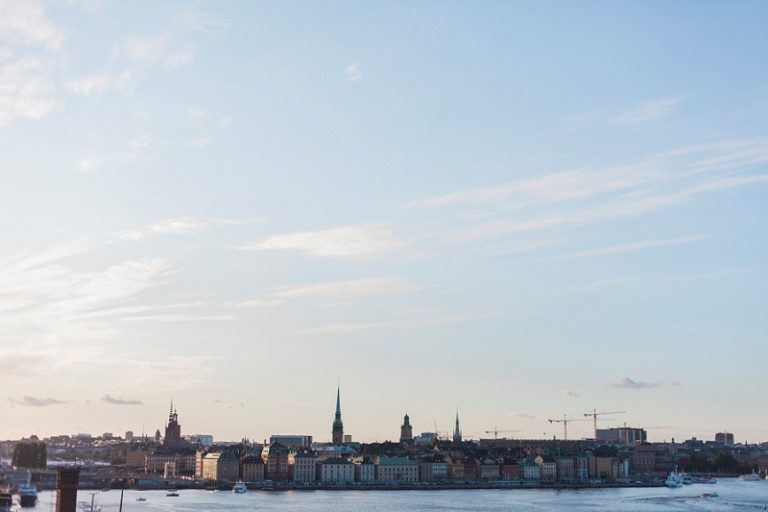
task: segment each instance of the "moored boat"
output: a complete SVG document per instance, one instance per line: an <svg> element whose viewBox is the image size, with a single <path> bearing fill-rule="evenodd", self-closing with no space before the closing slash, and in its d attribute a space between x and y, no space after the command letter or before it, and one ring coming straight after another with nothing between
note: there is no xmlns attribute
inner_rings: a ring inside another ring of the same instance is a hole
<svg viewBox="0 0 768 512"><path fill-rule="evenodd" d="M232 492L235 493L241 494L242 493L247 493L248 491L246 484L241 480L240 481L239 479L233 487Z"/></svg>
<svg viewBox="0 0 768 512"><path fill-rule="evenodd" d="M28 484L20 486L18 491L19 493L19 502L21 507L33 507L37 504L38 498L38 491L36 486L29 483Z"/></svg>
<svg viewBox="0 0 768 512"><path fill-rule="evenodd" d="M739 476L739 480L744 481L757 481L761 480L759 474L755 473L753 469L753 471L751 474L747 474Z"/></svg>
<svg viewBox="0 0 768 512"><path fill-rule="evenodd" d="M678 488L683 486L683 480L679 473L678 473L676 467L669 475L665 481L665 486L671 488Z"/></svg>

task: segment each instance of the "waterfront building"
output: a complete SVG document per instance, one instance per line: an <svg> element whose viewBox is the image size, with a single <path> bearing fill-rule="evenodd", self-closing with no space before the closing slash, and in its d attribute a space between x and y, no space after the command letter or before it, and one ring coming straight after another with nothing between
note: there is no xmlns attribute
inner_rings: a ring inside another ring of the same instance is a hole
<svg viewBox="0 0 768 512"><path fill-rule="evenodd" d="M176 474L183 475L194 475L196 466L196 457L195 452L189 449L182 451L169 451L165 449L159 449L145 456L145 465L144 469L146 473L154 473L159 474L164 472L166 463L174 463Z"/></svg>
<svg viewBox="0 0 768 512"><path fill-rule="evenodd" d="M413 440L412 428L408 414L406 413L400 431L400 443L411 443Z"/></svg>
<svg viewBox="0 0 768 512"><path fill-rule="evenodd" d="M541 464L541 482L551 483L557 481L557 463L550 461L546 461Z"/></svg>
<svg viewBox="0 0 768 512"><path fill-rule="evenodd" d="M204 447L209 447L213 445L214 439L212 435L204 434L195 434L183 436L183 440L189 443Z"/></svg>
<svg viewBox="0 0 768 512"><path fill-rule="evenodd" d="M592 457L590 460L589 476L592 478L597 478L608 481L614 479L613 474L613 465L614 459L611 457Z"/></svg>
<svg viewBox="0 0 768 512"><path fill-rule="evenodd" d="M340 484L346 484L355 482L355 465L348 460L341 458L330 458L320 462L320 478L323 483Z"/></svg>
<svg viewBox="0 0 768 512"><path fill-rule="evenodd" d="M426 482L440 482L448 479L448 464L443 461L423 461L418 463L419 481Z"/></svg>
<svg viewBox="0 0 768 512"><path fill-rule="evenodd" d="M294 452L289 455L289 461L291 477L292 481L299 483L307 483L314 482L317 477L317 469L318 457L313 451L304 450L299 452Z"/></svg>
<svg viewBox="0 0 768 512"><path fill-rule="evenodd" d="M336 408L334 420L332 426L332 444L337 445L343 444L344 435L343 433L344 429L341 415L340 400L340 387L337 387L337 393Z"/></svg>
<svg viewBox="0 0 768 512"><path fill-rule="evenodd" d="M202 458L202 467L200 471L201 475L204 480L217 481L237 481L240 477L240 462L238 457L234 451L229 450L223 451L214 451L206 453Z"/></svg>
<svg viewBox="0 0 768 512"><path fill-rule="evenodd" d="M571 457L560 457L556 460L557 468L557 479L560 481L565 481L570 482L575 480L575 460Z"/></svg>
<svg viewBox="0 0 768 512"><path fill-rule="evenodd" d="M487 480L499 480L500 476L500 468L498 462L490 459L486 459L478 464L478 475L480 479Z"/></svg>
<svg viewBox="0 0 768 512"><path fill-rule="evenodd" d="M375 481L375 464L367 457L362 459L362 460L355 464L355 480L359 482L365 483L369 483Z"/></svg>
<svg viewBox="0 0 768 512"><path fill-rule="evenodd" d="M242 480L246 482L256 482L264 480L265 474L265 466L260 455L254 454L244 456L241 460L241 470L240 472Z"/></svg>
<svg viewBox="0 0 768 512"><path fill-rule="evenodd" d="M464 473L464 466L463 462L457 460L453 460L449 465L449 477L454 480L465 480Z"/></svg>
<svg viewBox="0 0 768 512"><path fill-rule="evenodd" d="M508 464L503 464L501 467L501 480L511 481L522 480L522 469L520 465L513 463Z"/></svg>
<svg viewBox="0 0 768 512"><path fill-rule="evenodd" d="M291 449L298 450L305 449L309 449L312 447L313 439L311 435L272 435L269 439L269 444L278 443Z"/></svg>
<svg viewBox="0 0 768 512"><path fill-rule="evenodd" d="M168 422L165 428L165 436L163 439L163 445L177 445L182 442L181 433L181 427L178 421L178 415L176 411L173 407L173 402L171 401L169 417Z"/></svg>
<svg viewBox="0 0 768 512"><path fill-rule="evenodd" d="M656 462L656 449L654 445L647 443L635 445L633 452L632 450L631 468L634 475L640 477L649 477L654 474Z"/></svg>
<svg viewBox="0 0 768 512"><path fill-rule="evenodd" d="M383 456L378 459L376 467L376 480L387 482L418 482L418 465L412 460L402 457L393 457Z"/></svg>
<svg viewBox="0 0 768 512"><path fill-rule="evenodd" d="M588 472L589 470L589 458L586 456L578 456L574 458L574 476L577 481L587 481L589 476Z"/></svg>
<svg viewBox="0 0 768 512"><path fill-rule="evenodd" d="M458 411L456 412L455 425L453 435L453 442L456 443L461 443L462 441L462 434L460 426L459 419Z"/></svg>
<svg viewBox="0 0 768 512"><path fill-rule="evenodd" d="M269 447L266 457L266 477L271 480L282 481L289 479L289 463L288 459L290 451L287 447L279 443L272 443Z"/></svg>
<svg viewBox="0 0 768 512"><path fill-rule="evenodd" d="M539 482L541 479L541 466L529 459L524 459L520 465L521 467L523 480L530 482Z"/></svg>

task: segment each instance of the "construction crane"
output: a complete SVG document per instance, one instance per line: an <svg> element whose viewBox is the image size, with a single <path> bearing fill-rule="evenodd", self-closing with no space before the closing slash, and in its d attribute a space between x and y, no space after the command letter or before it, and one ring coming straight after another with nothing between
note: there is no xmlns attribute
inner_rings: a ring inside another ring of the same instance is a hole
<svg viewBox="0 0 768 512"><path fill-rule="evenodd" d="M549 423L563 423L564 433L563 440L567 440L567 427L568 423L579 421L589 421L585 419L568 419L564 413L562 419L548 419Z"/></svg>
<svg viewBox="0 0 768 512"><path fill-rule="evenodd" d="M496 427L495 426L493 430L488 430L484 431L484 433L489 434L494 434L494 440L498 439L498 433L520 432L520 430L511 429L501 430L500 430Z"/></svg>
<svg viewBox="0 0 768 512"><path fill-rule="evenodd" d="M627 413L625 411L601 412L597 412L595 408L591 413L584 413L584 417L592 417L594 425L594 439L597 440L597 422L598 416L604 415L621 414Z"/></svg>

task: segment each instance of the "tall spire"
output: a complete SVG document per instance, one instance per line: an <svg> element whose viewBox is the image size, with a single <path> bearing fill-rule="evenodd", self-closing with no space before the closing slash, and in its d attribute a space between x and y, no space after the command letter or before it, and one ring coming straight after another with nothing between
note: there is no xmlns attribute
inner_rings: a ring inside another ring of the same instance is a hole
<svg viewBox="0 0 768 512"><path fill-rule="evenodd" d="M340 384L337 387L337 392L336 409L335 416L332 427L332 443L338 445L343 444L343 424L341 416L340 399Z"/></svg>
<svg viewBox="0 0 768 512"><path fill-rule="evenodd" d="M460 426L458 411L456 413L455 426L453 436L453 442L458 443L462 441L462 435L461 431Z"/></svg>

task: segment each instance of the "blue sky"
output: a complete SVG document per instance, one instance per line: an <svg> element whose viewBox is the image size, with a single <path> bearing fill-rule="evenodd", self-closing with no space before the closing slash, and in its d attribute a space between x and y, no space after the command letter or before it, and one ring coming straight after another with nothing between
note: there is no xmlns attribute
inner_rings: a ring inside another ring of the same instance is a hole
<svg viewBox="0 0 768 512"><path fill-rule="evenodd" d="M628 411L602 423L647 426L653 440L734 432L738 440L766 440L768 413L760 407L768 322L765 307L768 200L768 95L766 5L759 2L596 2L577 4L561 2L130 2L63 0L49 3L0 1L0 220L0 363L4 369L6 421L0 437L161 428L171 396L178 405L183 431L231 439L297 432L330 439L336 381L340 378L346 431L363 441L394 439L406 408L417 431L449 430L457 407L468 435L480 436L495 426L536 437L562 434L545 420L595 409ZM590 435L590 421L568 428L573 437Z"/></svg>

